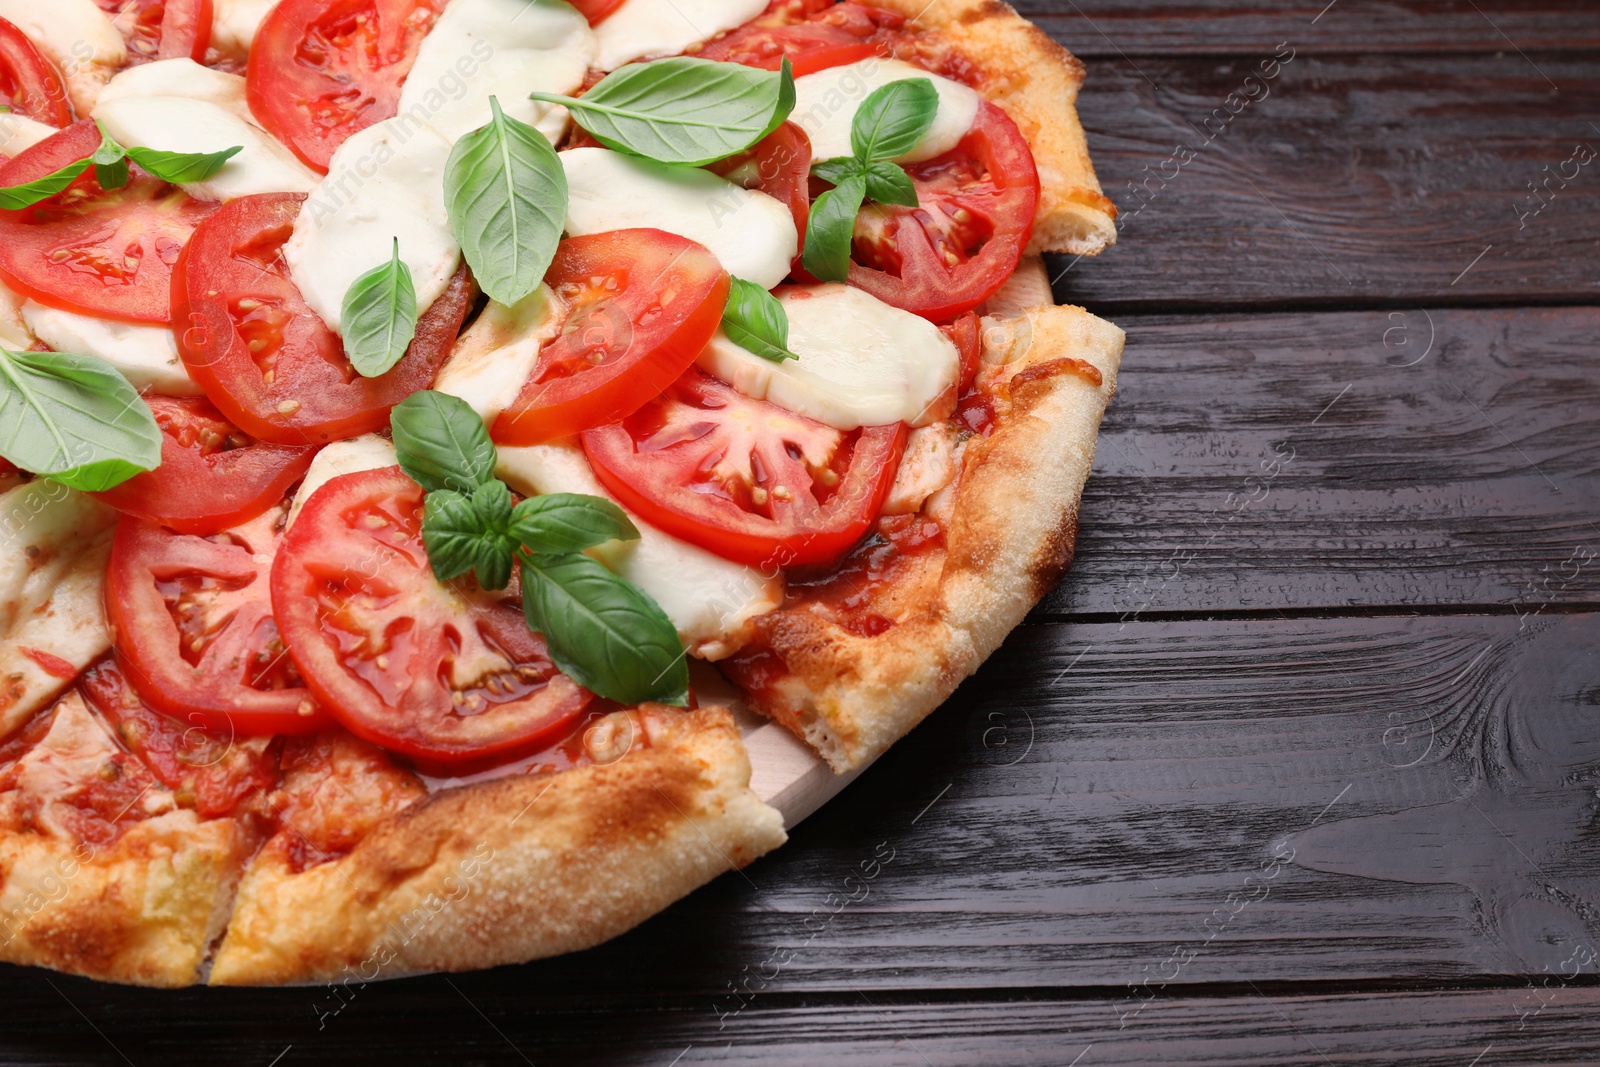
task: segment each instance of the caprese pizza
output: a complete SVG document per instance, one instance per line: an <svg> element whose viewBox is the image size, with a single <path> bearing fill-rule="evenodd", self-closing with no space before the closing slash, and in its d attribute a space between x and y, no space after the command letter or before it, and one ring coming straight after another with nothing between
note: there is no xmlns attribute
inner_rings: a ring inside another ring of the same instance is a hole
<svg viewBox="0 0 1600 1067"><path fill-rule="evenodd" d="M111 980L164 986L361 980L526 960L599 943L781 843L796 811L753 781L745 736L752 711L787 728L839 774L865 766L946 699L1067 569L1101 414L1114 392L1122 332L1052 298L1040 253L1095 254L1115 240L1114 210L1095 180L1073 104L1083 68L1040 31L995 0L0 0L0 884L0 958Z"/></svg>

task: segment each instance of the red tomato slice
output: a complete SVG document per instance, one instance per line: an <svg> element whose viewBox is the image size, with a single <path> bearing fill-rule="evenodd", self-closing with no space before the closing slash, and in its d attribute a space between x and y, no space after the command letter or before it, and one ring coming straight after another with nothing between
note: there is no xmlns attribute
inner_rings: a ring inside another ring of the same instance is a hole
<svg viewBox="0 0 1600 1067"><path fill-rule="evenodd" d="M748 188L757 189L788 205L795 220L802 254L810 210L809 175L812 158L811 142L803 130L793 122L786 122L748 151L714 164L707 168ZM798 265L801 257L798 252L793 264Z"/></svg>
<svg viewBox="0 0 1600 1067"><path fill-rule="evenodd" d="M553 666L543 638L530 631L514 594L486 594L464 580L445 585L434 579L420 535L424 492L397 467L336 477L311 497L290 531L272 572L273 602L287 645L313 693L351 733L394 751L442 765L532 752L565 735L593 698Z"/></svg>
<svg viewBox="0 0 1600 1067"><path fill-rule="evenodd" d="M170 321L172 269L198 223L217 209L133 167L128 185L118 191L102 191L90 168L65 191L30 208L0 212L0 279L12 288L46 305L94 316L132 322L163 324ZM93 154L102 141L95 122L87 120L64 129L0 167L0 188L36 180Z"/></svg>
<svg viewBox="0 0 1600 1067"><path fill-rule="evenodd" d="M10 22L0 18L0 102L19 115L57 127L69 126L73 120L72 110L62 78L55 67L20 29Z"/></svg>
<svg viewBox="0 0 1600 1067"><path fill-rule="evenodd" d="M704 46L697 56L705 59L736 63L776 71L785 57L790 60L795 77L889 53L886 32L898 29L905 20L901 15L851 2L818 4L812 0L778 0L759 18Z"/></svg>
<svg viewBox="0 0 1600 1067"><path fill-rule="evenodd" d="M214 735L197 722L186 724L155 711L141 699L115 661L108 658L90 669L83 679L84 694L111 724L124 744L149 767L160 781L175 791L180 804L191 807L205 819L231 815L247 798L273 789L278 779L278 744L268 738L245 739Z"/></svg>
<svg viewBox="0 0 1600 1067"><path fill-rule="evenodd" d="M397 114L401 88L414 63L422 41L446 5L447 0L282 0L261 24L252 43L246 75L249 104L256 118L309 166L325 172L336 149L354 133Z"/></svg>
<svg viewBox="0 0 1600 1067"><path fill-rule="evenodd" d="M203 63L210 42L214 21L213 0L94 0L108 14L128 45L128 64L133 65L156 60L187 58Z"/></svg>
<svg viewBox="0 0 1600 1067"><path fill-rule="evenodd" d="M301 681L283 645L271 609L269 572L280 542L285 510L279 507L242 526L209 538L173 532L133 516L122 517L114 541L107 583L106 605L120 662L131 684L152 707L187 724L198 722L221 737L310 732L330 725Z"/></svg>
<svg viewBox="0 0 1600 1067"><path fill-rule="evenodd" d="M657 395L689 367L715 334L727 303L730 280L714 255L696 242L655 229L631 229L563 240L545 280L570 309L560 337L547 346L515 403L495 422L493 437L501 444L532 446L626 417Z"/></svg>
<svg viewBox="0 0 1600 1067"><path fill-rule="evenodd" d="M305 473L316 453L313 447L262 444L243 434L203 399L148 396L147 401L163 434L161 464L156 470L138 475L108 491L92 495L119 510L184 533L209 535L249 521L280 501L290 486Z"/></svg>
<svg viewBox="0 0 1600 1067"><path fill-rule="evenodd" d="M473 297L473 286L464 265L444 294L421 317L411 349L391 371L377 378L362 378L348 363L340 340L306 304L280 255L305 197L294 194L266 194L230 200L200 227L178 261L171 295L180 354L190 375L227 419L256 439L279 444L319 444L387 428L390 408L412 394L430 386L454 343Z"/></svg>
<svg viewBox="0 0 1600 1067"><path fill-rule="evenodd" d="M981 366L982 348L982 327L978 316L972 312L968 312L952 322L940 328L957 348L960 358L960 373L958 385L958 395L964 395L971 390Z"/></svg>
<svg viewBox="0 0 1600 1067"><path fill-rule="evenodd" d="M868 204L857 220L850 282L886 302L940 323L971 310L990 297L1013 274L1030 241L1039 197L1039 180L1030 148L1011 119L997 105L983 103L972 130L955 149L940 158L907 166L919 194L918 208Z"/></svg>
<svg viewBox="0 0 1600 1067"><path fill-rule="evenodd" d="M737 562L761 566L834 563L866 534L893 485L908 434L904 423L841 432L766 402L752 400L694 368L656 400L622 422L584 433L583 446L600 481L623 505L669 533Z"/></svg>
<svg viewBox="0 0 1600 1067"><path fill-rule="evenodd" d="M596 26L615 11L622 4L624 0L572 0L573 5L588 21L592 26Z"/></svg>

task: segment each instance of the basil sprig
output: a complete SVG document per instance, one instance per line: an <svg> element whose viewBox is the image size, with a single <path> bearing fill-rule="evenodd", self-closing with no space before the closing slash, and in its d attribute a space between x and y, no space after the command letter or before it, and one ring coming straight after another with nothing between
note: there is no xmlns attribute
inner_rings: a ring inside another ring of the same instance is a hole
<svg viewBox="0 0 1600 1067"><path fill-rule="evenodd" d="M70 163L54 172L28 182L0 189L0 208L16 210L32 206L63 191L93 164L96 179L104 190L111 191L123 188L129 180L129 159L157 178L176 184L205 181L216 174L227 161L244 149L241 145L211 153L177 153L121 145L101 126L101 142L90 156Z"/></svg>
<svg viewBox="0 0 1600 1067"><path fill-rule="evenodd" d="M349 288L342 302L342 323L345 352L354 369L365 378L378 377L393 368L405 354L415 337L418 319L418 304L412 273L399 255L399 240L395 238L391 260L361 275Z"/></svg>
<svg viewBox="0 0 1600 1067"><path fill-rule="evenodd" d="M792 113L796 100L793 74L787 57L777 73L736 64L685 57L625 65L607 76L580 98L539 92L530 94L530 99L565 106L573 112L574 120L607 147L665 163L700 167L746 150L776 129Z"/></svg>
<svg viewBox="0 0 1600 1067"><path fill-rule="evenodd" d="M54 352L15 352L0 347L0 455L19 468L83 491L104 491L140 473L155 469L161 462L162 435L152 413L133 386L109 364L97 358Z"/></svg>
<svg viewBox="0 0 1600 1067"><path fill-rule="evenodd" d="M531 628L544 635L553 662L578 684L602 697L626 704L654 701L680 705L687 703L688 672L683 646L671 621L650 596L582 552L614 540L637 540L639 531L617 505L603 498L571 494L540 495L514 504L508 487L493 476L497 453L481 420L463 400L432 391L413 395L394 409L391 421L400 466L426 490L422 536L435 577L446 582L473 572L480 588L499 591L508 587L514 567L520 571L525 615Z"/></svg>
<svg viewBox="0 0 1600 1067"><path fill-rule="evenodd" d="M932 125L938 109L938 92L928 79L914 78L887 83L868 96L853 118L851 136L853 155L817 162L811 172L836 186L820 195L812 208L802 260L805 269L820 280L841 282L847 280L855 219L866 199L886 204L913 207L919 203L912 179L894 160L914 148Z"/></svg>
<svg viewBox="0 0 1600 1067"><path fill-rule="evenodd" d="M505 115L496 98L491 97L492 117L488 124L458 140L448 159L445 180L446 203L451 227L478 284L491 299L507 307L517 304L539 286L554 257L566 223L568 188L565 170L553 146L539 130Z"/></svg>
<svg viewBox="0 0 1600 1067"><path fill-rule="evenodd" d="M760 357L778 363L799 357L789 349L789 321L782 303L761 285L733 276L727 305L724 312L721 327L732 342Z"/></svg>

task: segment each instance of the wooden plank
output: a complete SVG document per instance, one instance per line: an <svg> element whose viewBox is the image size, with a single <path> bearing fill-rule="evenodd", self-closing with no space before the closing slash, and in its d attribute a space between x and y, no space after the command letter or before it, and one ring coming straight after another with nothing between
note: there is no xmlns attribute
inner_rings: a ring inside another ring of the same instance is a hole
<svg viewBox="0 0 1600 1067"><path fill-rule="evenodd" d="M1130 338L1117 398L1108 415L1081 514L1077 562L1041 613L1141 613L1473 604L1515 613L1600 601L1600 400L1593 355L1600 309L1444 310L1125 319Z"/></svg>
<svg viewBox="0 0 1600 1067"><path fill-rule="evenodd" d="M1415 0L1402 4L1368 0L1317 0L1269 5L1220 3L1215 0L1020 0L1012 6L1056 36L1081 57L1114 58L1159 55L1238 55L1271 51L1282 41L1291 41L1303 52L1409 55L1424 52L1569 51L1600 48L1600 10L1586 0L1539 0L1527 3L1474 3L1461 0Z"/></svg>
<svg viewBox="0 0 1600 1067"><path fill-rule="evenodd" d="M1119 246L1096 258L1052 261L1058 299L1102 312L1311 305L1545 302L1590 303L1597 298L1593 251L1600 232L1600 76L1593 61L1577 56L1542 56L1536 66L1513 51L1498 56L1296 56L1259 75L1268 52L1246 60L1154 59L1130 67L1123 61L1092 61L1079 107L1101 183L1121 209Z"/></svg>

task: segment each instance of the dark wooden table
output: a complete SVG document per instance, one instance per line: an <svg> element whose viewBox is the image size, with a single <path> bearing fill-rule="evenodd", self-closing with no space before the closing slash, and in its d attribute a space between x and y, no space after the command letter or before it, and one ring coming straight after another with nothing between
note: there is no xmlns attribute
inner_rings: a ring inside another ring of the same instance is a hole
<svg viewBox="0 0 1600 1067"><path fill-rule="evenodd" d="M342 1000L323 990L144 992L5 967L2 1063L206 1064L767 1063L999 1065L1419 1063L1455 1066L1600 1062L1600 166L1600 6L1593 0L1345 0L1257 4L1171 0L1034 0L1023 9L1085 60L1090 74L1080 107L1106 191L1124 207L1121 246L1099 259L1055 262L1057 296L1117 320L1130 332L1125 370L1084 504L1079 559L1067 580L960 694L771 856L599 950L539 965L370 986Z"/></svg>

